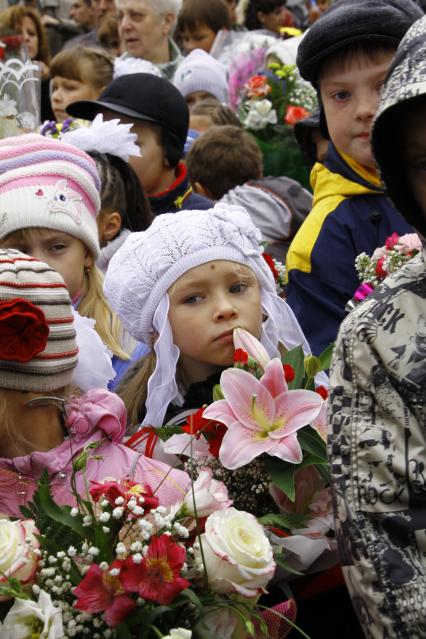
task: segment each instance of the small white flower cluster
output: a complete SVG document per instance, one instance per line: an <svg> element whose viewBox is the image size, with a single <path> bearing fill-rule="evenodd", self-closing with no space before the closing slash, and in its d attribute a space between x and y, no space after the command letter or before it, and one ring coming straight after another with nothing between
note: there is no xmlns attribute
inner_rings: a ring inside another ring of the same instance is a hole
<svg viewBox="0 0 426 639"><path fill-rule="evenodd" d="M385 278L377 273L377 268L378 260L383 256L382 269L387 274L393 273L402 267L410 258L396 250L388 250L381 256L368 256L365 252L358 255L355 261L355 266L359 279L363 282L370 283L374 288Z"/></svg>
<svg viewBox="0 0 426 639"><path fill-rule="evenodd" d="M74 638L79 637L108 638L113 636L112 632L105 624L101 615L89 615L73 607L72 583L70 574L73 561L83 577L99 552L97 548L84 543L79 551L74 546L70 546L66 551L60 551L53 555L45 551L41 551L41 559L39 563L38 584L33 586L33 592L37 596L41 589L50 594L53 603L62 610L64 637Z"/></svg>
<svg viewBox="0 0 426 639"><path fill-rule="evenodd" d="M272 124L277 124L278 120L277 112L273 107L271 101L267 99L263 99L261 100L254 100L247 103L248 111L244 121L244 128L255 131L261 130Z"/></svg>

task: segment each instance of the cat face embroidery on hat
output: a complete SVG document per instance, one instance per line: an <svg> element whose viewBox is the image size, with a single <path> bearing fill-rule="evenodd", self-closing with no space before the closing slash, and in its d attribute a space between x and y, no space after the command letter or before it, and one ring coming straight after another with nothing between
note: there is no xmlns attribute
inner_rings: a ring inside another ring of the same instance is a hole
<svg viewBox="0 0 426 639"><path fill-rule="evenodd" d="M36 198L45 198L47 211L51 214L65 214L71 217L76 224L80 225L82 220L82 213L83 201L80 194L68 186L68 181L65 179L60 179L55 184L36 188L35 193Z"/></svg>

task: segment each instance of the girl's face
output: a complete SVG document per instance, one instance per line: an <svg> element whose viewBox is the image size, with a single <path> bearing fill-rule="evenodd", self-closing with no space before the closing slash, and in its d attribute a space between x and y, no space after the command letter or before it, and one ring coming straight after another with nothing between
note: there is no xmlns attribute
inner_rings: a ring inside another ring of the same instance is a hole
<svg viewBox="0 0 426 639"><path fill-rule="evenodd" d="M40 228L34 228L22 233L22 237L13 237L17 234L12 234L1 243L2 247L17 249L46 263L57 271L63 278L68 289L71 299L78 297L82 293L84 277L84 269L93 267L93 258L88 250L80 240L68 234L55 230Z"/></svg>
<svg viewBox="0 0 426 639"><path fill-rule="evenodd" d="M103 89L96 87L88 81L84 82L59 76L54 76L51 81L51 104L55 117L58 122L62 122L70 116L66 112L67 106L75 101L84 100L96 100Z"/></svg>
<svg viewBox="0 0 426 639"><path fill-rule="evenodd" d="M34 22L31 17L25 16L22 21L22 33L25 45L26 45L30 59L32 60L37 58L39 51L39 40L37 31L36 26Z"/></svg>
<svg viewBox="0 0 426 639"><path fill-rule="evenodd" d="M232 365L234 352L233 337L233 330L238 327L245 329L259 339L262 327L262 314L260 288L255 275L251 269L243 265L228 261L217 260L193 268L178 279L168 292L170 300L169 319L173 334L174 342L179 348L181 353L180 361L190 382L204 379L220 367Z"/></svg>

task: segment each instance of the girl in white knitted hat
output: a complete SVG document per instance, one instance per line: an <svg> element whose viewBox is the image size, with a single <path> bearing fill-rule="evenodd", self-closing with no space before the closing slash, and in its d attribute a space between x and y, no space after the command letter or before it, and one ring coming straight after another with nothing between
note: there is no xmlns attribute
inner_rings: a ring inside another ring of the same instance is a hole
<svg viewBox="0 0 426 639"><path fill-rule="evenodd" d="M234 349L232 337L233 329L240 327L250 332L263 343L271 357L277 355L280 341L288 348L301 344L307 353L309 347L291 309L276 293L274 278L262 255L259 233L242 207L218 205L208 211L186 211L158 216L147 231L132 234L112 259L105 280L105 291L110 303L134 339L150 344L154 348L123 381L118 391L126 403L130 423L159 427L175 413L187 409L196 409L212 400L212 389L224 367L232 366Z"/></svg>

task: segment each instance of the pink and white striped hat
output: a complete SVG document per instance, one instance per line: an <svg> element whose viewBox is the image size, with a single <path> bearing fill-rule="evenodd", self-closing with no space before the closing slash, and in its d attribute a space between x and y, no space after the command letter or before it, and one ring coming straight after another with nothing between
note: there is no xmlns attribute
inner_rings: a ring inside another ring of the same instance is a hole
<svg viewBox="0 0 426 639"><path fill-rule="evenodd" d="M100 180L95 163L86 153L75 147L59 140L44 137L37 134L29 134L0 140L0 240L15 231L26 228L39 227L52 229L67 233L81 240L97 260L100 252L96 219L100 206L99 190Z"/></svg>

